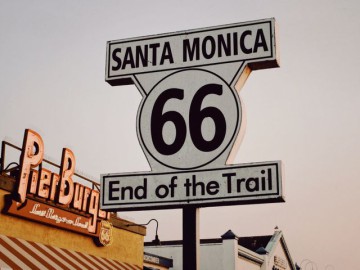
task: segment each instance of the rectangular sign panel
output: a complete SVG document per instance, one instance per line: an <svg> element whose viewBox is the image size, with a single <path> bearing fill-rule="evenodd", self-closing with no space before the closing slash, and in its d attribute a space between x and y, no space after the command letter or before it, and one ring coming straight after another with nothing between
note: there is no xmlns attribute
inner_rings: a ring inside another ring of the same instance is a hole
<svg viewBox="0 0 360 270"><path fill-rule="evenodd" d="M164 34L137 38L109 41L107 45L106 72L106 81L113 85L132 83L130 77L133 75L154 72L228 63L252 61L252 69L257 69L256 63L259 62L263 66L272 67L279 66L276 60L275 45L275 19L266 19L257 21L219 26Z"/></svg>
<svg viewBox="0 0 360 270"><path fill-rule="evenodd" d="M156 173L110 174L101 176L101 209L108 210L119 210L123 211L153 209L159 209L180 208L187 205L191 205L199 207L264 203L277 202L283 202L282 173L281 161L276 161L272 162L268 162L234 165L211 169L201 170L179 171Z"/></svg>

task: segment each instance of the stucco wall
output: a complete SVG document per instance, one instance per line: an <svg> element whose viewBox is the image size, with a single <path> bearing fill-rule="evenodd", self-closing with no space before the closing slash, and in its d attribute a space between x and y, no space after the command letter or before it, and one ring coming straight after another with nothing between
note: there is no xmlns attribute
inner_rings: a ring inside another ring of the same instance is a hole
<svg viewBox="0 0 360 270"><path fill-rule="evenodd" d="M223 254L223 245L221 244L210 244L208 245L201 245L200 257L201 265L201 269L223 269L223 259L224 261Z"/></svg>
<svg viewBox="0 0 360 270"><path fill-rule="evenodd" d="M173 259L173 268L171 269L178 270L182 270L182 246L178 245L175 245L171 246L161 246L145 247L145 251L154 254L164 257L168 258Z"/></svg>
<svg viewBox="0 0 360 270"><path fill-rule="evenodd" d="M239 259L239 263L237 265L237 269L235 270L260 270L261 267L262 266L251 261L240 257Z"/></svg>

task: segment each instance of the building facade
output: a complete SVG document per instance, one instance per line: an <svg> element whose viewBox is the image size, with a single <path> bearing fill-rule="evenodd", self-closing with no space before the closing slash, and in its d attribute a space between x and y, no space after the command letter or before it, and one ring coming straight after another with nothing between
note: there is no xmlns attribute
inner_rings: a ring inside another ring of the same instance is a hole
<svg viewBox="0 0 360 270"><path fill-rule="evenodd" d="M64 148L60 166L44 159L44 144L39 134L30 130L26 130L22 149L7 142L2 142L1 151L0 182L0 269L110 269L133 270L143 269L143 242L146 228L120 218L113 214L101 211L99 207L99 188L95 183L85 178L79 179L79 175L75 173L75 157L71 150Z"/></svg>
<svg viewBox="0 0 360 270"><path fill-rule="evenodd" d="M296 270L296 268L285 241L282 231L275 231L273 235L248 237L238 237L230 230L220 237L222 238L200 240L200 270L217 270L221 269L226 270ZM182 241L164 241L157 246L150 242L145 244L145 251L148 252L173 259L173 270L183 270L182 259Z"/></svg>

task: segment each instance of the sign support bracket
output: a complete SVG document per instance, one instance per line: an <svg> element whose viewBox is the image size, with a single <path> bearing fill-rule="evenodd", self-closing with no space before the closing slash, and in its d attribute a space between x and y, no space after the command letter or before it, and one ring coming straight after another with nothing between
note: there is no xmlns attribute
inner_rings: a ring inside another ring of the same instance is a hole
<svg viewBox="0 0 360 270"><path fill-rule="evenodd" d="M200 270L199 262L200 248L199 227L199 223L200 209L192 206L184 206L183 209L183 265L183 269L190 270Z"/></svg>

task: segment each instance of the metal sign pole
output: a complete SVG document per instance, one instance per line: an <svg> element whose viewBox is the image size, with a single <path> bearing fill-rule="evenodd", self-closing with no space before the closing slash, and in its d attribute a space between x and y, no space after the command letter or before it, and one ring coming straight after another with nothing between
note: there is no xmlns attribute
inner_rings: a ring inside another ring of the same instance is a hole
<svg viewBox="0 0 360 270"><path fill-rule="evenodd" d="M183 207L183 270L200 270L199 263L200 248L199 227L199 217L200 209L195 207L189 206L185 206L187 207Z"/></svg>

